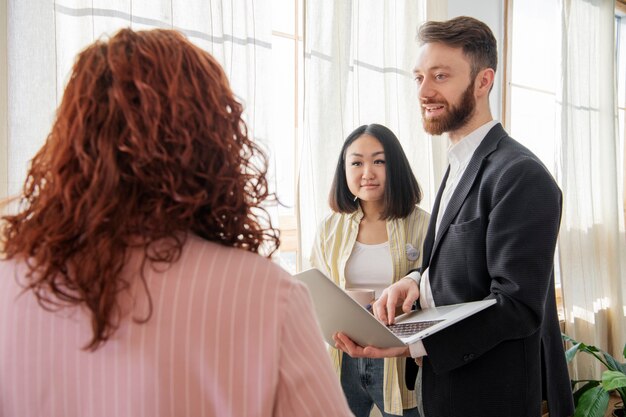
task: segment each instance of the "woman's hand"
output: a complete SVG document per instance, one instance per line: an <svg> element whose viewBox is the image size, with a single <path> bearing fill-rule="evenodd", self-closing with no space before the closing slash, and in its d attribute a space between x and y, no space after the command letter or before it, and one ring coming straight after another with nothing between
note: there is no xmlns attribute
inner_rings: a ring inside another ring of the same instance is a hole
<svg viewBox="0 0 626 417"><path fill-rule="evenodd" d="M369 346L363 347L356 344L343 332L333 334L333 339L335 342L335 347L340 350L355 358L361 358L365 357L370 358L407 357L410 355L408 347L380 348Z"/></svg>

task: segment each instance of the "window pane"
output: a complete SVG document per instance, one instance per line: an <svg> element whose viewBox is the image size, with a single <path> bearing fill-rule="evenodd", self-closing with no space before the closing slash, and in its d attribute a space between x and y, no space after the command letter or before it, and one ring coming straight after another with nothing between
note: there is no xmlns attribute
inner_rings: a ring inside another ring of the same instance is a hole
<svg viewBox="0 0 626 417"><path fill-rule="evenodd" d="M272 0L272 9L273 13L272 20L272 30L294 35L295 27L295 0Z"/></svg>
<svg viewBox="0 0 626 417"><path fill-rule="evenodd" d="M270 140L272 155L275 162L275 174L276 188L279 193L279 198L286 207L279 207L279 214L293 213L294 197L294 166L295 124L294 120L295 110L295 87L294 40L274 36L272 46L272 60L275 65L273 75L272 111L270 128L271 136Z"/></svg>
<svg viewBox="0 0 626 417"><path fill-rule="evenodd" d="M618 89L618 106L622 108L626 107L626 17L617 18L616 26L617 32L617 45L618 69L617 73Z"/></svg>
<svg viewBox="0 0 626 417"><path fill-rule="evenodd" d="M559 47L560 43L559 18L558 4L556 0L525 0L513 3L513 16L511 49L512 81L514 85L532 86L537 89L554 92L557 84L560 61Z"/></svg>
<svg viewBox="0 0 626 417"><path fill-rule="evenodd" d="M511 131L512 137L521 142L539 157L554 176L555 138L555 119L557 111L554 94L545 93L518 87L511 87Z"/></svg>
<svg viewBox="0 0 626 417"><path fill-rule="evenodd" d="M554 175L555 135L555 119L558 109L555 103L555 94L559 80L560 52L559 11L557 0L529 0L522 2L514 2L511 50L511 119L510 126L512 136L533 151L544 163Z"/></svg>

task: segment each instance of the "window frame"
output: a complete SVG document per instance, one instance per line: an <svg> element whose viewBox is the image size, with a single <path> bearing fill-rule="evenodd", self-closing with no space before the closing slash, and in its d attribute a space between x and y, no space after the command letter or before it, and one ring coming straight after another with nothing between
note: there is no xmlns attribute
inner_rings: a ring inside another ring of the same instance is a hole
<svg viewBox="0 0 626 417"><path fill-rule="evenodd" d="M299 253L300 244L299 191L297 182L298 164L299 158L300 128L303 112L300 104L301 96L300 78L303 74L303 68L301 68L300 57L304 48L300 46L304 41L303 27L304 11L304 5L302 0L292 0L294 9L292 33L272 29L272 36L293 41L293 49L294 71L293 75L294 89L293 102L294 116L292 121L294 136L292 137L294 149L293 155L294 169L292 173L294 180L293 192L294 198L294 206L291 214L278 213L278 228L280 232L281 245L276 258L277 262L284 263L282 255L291 253L295 254L295 271L288 267L293 274L302 268ZM286 268L290 265L282 265Z"/></svg>

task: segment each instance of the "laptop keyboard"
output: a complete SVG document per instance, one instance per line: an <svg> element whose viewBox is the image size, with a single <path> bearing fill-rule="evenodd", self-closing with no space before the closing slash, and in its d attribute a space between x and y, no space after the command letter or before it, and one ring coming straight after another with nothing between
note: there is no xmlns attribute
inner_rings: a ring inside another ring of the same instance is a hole
<svg viewBox="0 0 626 417"><path fill-rule="evenodd" d="M430 327L444 320L434 320L432 321L424 321L405 323L400 323L387 326L396 336L401 337L405 337L410 336L421 331Z"/></svg>

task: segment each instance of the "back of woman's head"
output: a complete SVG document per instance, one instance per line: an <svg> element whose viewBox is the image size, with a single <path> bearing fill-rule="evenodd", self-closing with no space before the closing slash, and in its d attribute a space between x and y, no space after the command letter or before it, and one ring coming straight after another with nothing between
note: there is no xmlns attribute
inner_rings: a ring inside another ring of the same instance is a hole
<svg viewBox="0 0 626 417"><path fill-rule="evenodd" d="M419 184L416 179L400 142L394 133L388 128L379 124L370 124L357 127L344 141L337 163L333 180L329 194L329 205L333 211L341 213L351 213L357 210L358 206L357 200L348 187L346 176L346 153L349 146L363 135L369 135L377 139L383 147L385 158L385 170L386 174L384 198L384 210L381 216L384 220L407 217L421 201L422 193Z"/></svg>
<svg viewBox="0 0 626 417"><path fill-rule="evenodd" d="M5 216L2 237L7 257L26 259L30 270L26 287L33 290L43 307L54 308L69 304L84 304L92 314L93 338L87 347L94 349L107 340L119 324L117 295L130 285L119 276L131 248L143 248L146 261L171 263L179 258L187 233L193 233L211 241L256 252L262 247L269 255L279 246L278 236L261 205L268 197L265 155L248 137L245 125L241 118L242 106L235 99L218 61L171 29L138 32L125 28L107 41L97 41L78 56L51 131L44 145L32 161L18 215Z"/></svg>

